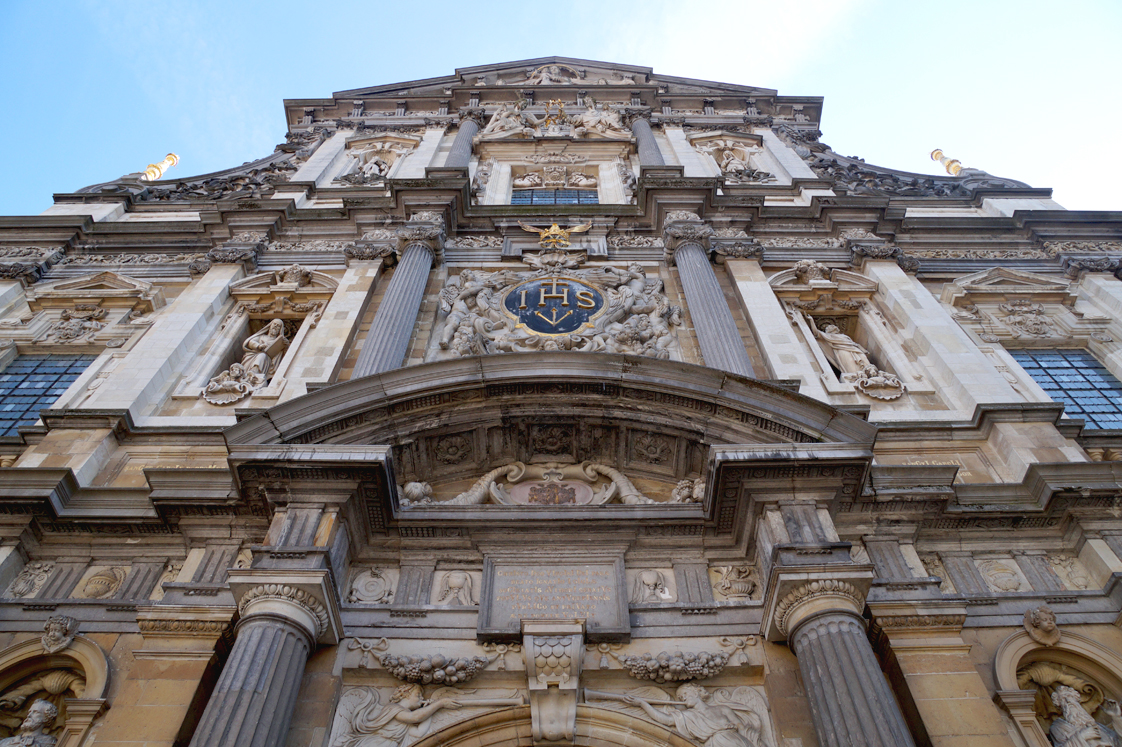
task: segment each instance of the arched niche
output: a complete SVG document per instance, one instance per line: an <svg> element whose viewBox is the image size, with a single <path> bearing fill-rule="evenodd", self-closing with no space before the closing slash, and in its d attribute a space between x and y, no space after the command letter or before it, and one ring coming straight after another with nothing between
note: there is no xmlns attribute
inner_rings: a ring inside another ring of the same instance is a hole
<svg viewBox="0 0 1122 747"><path fill-rule="evenodd" d="M1083 635L1064 630L1059 642L1049 647L1035 641L1024 631L1020 631L1007 638L998 649L995 658L995 678L998 703L1008 711L1026 744L1032 747L1053 747L1037 717L1035 706L1036 690L1021 690L1018 683L1018 672L1035 663L1050 663L1078 673L1098 686L1110 698L1122 698L1122 654Z"/></svg>
<svg viewBox="0 0 1122 747"><path fill-rule="evenodd" d="M12 645L0 652L0 694L4 694L21 683L34 679L38 675L55 670L68 670L80 673L85 681L82 698L69 697L63 699L66 711L56 747L77 747L82 744L93 722L104 710L110 679L109 661L98 645L86 638L80 636L75 638L67 648L54 654L46 654L38 637Z"/></svg>
<svg viewBox="0 0 1122 747"><path fill-rule="evenodd" d="M618 747L623 744L632 747L697 747L691 741L673 731L653 722L635 718L623 712L586 705L577 705L575 742L576 747ZM480 716L455 723L416 742L412 747L527 747L533 744L531 725L531 711L529 705L493 711Z"/></svg>

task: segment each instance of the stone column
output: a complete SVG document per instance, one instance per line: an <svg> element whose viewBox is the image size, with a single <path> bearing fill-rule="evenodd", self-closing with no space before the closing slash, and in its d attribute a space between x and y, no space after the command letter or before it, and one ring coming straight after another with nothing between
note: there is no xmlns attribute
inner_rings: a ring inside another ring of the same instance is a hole
<svg viewBox="0 0 1122 747"><path fill-rule="evenodd" d="M472 118L466 117L460 120L459 128L448 155L445 161L445 168L468 168L472 153L473 139L480 129L479 124Z"/></svg>
<svg viewBox="0 0 1122 747"><path fill-rule="evenodd" d="M378 308L357 360L353 374L354 378L376 374L401 367L424 295L430 271L443 243L443 222L438 220L411 221L399 231L399 239L404 246L400 261L390 280L384 296Z"/></svg>
<svg viewBox="0 0 1122 747"><path fill-rule="evenodd" d="M665 161L653 134L649 121L641 117L637 117L632 123L631 128L637 142L637 148L641 166L665 166Z"/></svg>
<svg viewBox="0 0 1122 747"><path fill-rule="evenodd" d="M712 228L694 218L693 220L676 220L668 223L664 229L669 249L672 245L672 257L678 268L690 315L706 366L750 377L757 377L724 294L716 277L703 243L712 233Z"/></svg>
<svg viewBox="0 0 1122 747"><path fill-rule="evenodd" d="M866 635L864 622L856 608L861 594L847 583L840 581L819 581L800 587L785 598L780 607L787 603L787 614L779 625L788 629L791 646L798 659L820 744L850 747L914 747L913 740Z"/></svg>
<svg viewBox="0 0 1122 747"><path fill-rule="evenodd" d="M191 742L191 747L280 747L285 742L306 663L317 633L315 609L305 603L309 601L322 608L313 598L297 599L295 595L302 593L285 586L265 585L248 592L247 599L260 589L258 596L247 603L243 597L244 616L237 626L237 639ZM286 591L296 593L287 597L282 594Z"/></svg>

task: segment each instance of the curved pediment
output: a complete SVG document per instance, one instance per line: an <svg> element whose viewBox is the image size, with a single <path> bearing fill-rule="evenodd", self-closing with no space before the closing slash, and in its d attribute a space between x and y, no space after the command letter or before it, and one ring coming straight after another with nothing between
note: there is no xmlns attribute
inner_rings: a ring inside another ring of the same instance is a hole
<svg viewBox="0 0 1122 747"><path fill-rule="evenodd" d="M418 365L337 384L284 403L240 422L226 432L229 444L391 444L487 420L504 423L521 416L545 423L562 418L604 418L645 424L653 429L691 429L711 443L869 443L877 428L855 416L770 383L685 363L620 355L549 352L466 358Z"/></svg>

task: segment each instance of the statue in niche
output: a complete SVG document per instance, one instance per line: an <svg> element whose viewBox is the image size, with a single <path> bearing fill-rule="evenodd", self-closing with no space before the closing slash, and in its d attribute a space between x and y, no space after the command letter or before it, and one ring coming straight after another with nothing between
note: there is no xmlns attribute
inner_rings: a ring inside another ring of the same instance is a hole
<svg viewBox="0 0 1122 747"><path fill-rule="evenodd" d="M45 700L39 700L32 704L25 717L20 724L16 735L0 740L0 747L55 747L58 739L45 731L52 726L58 715L58 711L55 705Z"/></svg>
<svg viewBox="0 0 1122 747"><path fill-rule="evenodd" d="M432 717L440 711L476 707L503 707L521 705L525 702L521 697L482 699L469 699L461 696L471 693L451 687L438 687L426 701L421 684L405 684L396 689L385 706L381 705L378 692L371 688L360 688L350 691L358 694L360 700L346 720L344 732L332 743L332 747L403 747L423 737L430 731Z"/></svg>
<svg viewBox="0 0 1122 747"><path fill-rule="evenodd" d="M443 576L438 593L437 604L444 606L471 606L476 604L473 593L473 585L471 575L465 571L449 571Z"/></svg>
<svg viewBox="0 0 1122 747"><path fill-rule="evenodd" d="M639 707L654 721L672 728L704 747L774 747L764 723L767 715L766 704L758 693L747 687L737 687L731 694L722 689L713 697L701 686L687 682L675 690L676 700L668 702L660 698L654 703L670 705L671 709L657 708L651 701L664 693L656 688L646 688L621 697L622 702Z"/></svg>
<svg viewBox="0 0 1122 747"><path fill-rule="evenodd" d="M84 697L86 681L84 677L76 672L68 669L52 669L38 672L0 695L0 726L7 735L18 729L16 736L25 735L21 727L37 708L42 709L41 704L49 705L53 709L59 708L67 697L80 698ZM0 744L28 744L37 745L41 742L14 742L0 741ZM21 714L20 709L31 700L30 707ZM47 723L54 723L53 715Z"/></svg>
<svg viewBox="0 0 1122 747"><path fill-rule="evenodd" d="M1122 738L1118 735L1122 728L1122 709L1116 701L1104 700L1100 708L1111 721L1111 727L1098 723L1083 704L1079 692L1068 685L1058 685L1052 693L1051 700L1061 711L1062 717L1054 719L1049 729L1049 735L1056 747L1122 747Z"/></svg>
<svg viewBox="0 0 1122 747"><path fill-rule="evenodd" d="M240 363L234 363L229 368L210 380L202 395L208 402L218 405L229 405L246 397L266 385L277 364L287 349L290 341L285 335L283 321L275 318L263 329L247 338L243 344L244 354Z"/></svg>
<svg viewBox="0 0 1122 747"><path fill-rule="evenodd" d="M624 124L618 111L610 108L606 108L589 98L586 111L571 117L572 133L574 137L586 137L590 135L596 135L606 139L617 140L629 140L632 132Z"/></svg>
<svg viewBox="0 0 1122 747"><path fill-rule="evenodd" d="M868 396L883 400L897 399L904 393L905 387L895 375L881 370L869 359L867 350L857 343L849 336L842 332L836 324L826 323L821 328L808 316L810 329L819 342L827 358L841 373L840 379L844 382L853 384L855 388Z"/></svg>

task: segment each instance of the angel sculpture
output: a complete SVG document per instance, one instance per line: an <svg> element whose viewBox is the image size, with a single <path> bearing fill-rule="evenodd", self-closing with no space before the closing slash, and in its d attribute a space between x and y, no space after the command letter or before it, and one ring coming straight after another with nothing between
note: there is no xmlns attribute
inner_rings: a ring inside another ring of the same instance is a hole
<svg viewBox="0 0 1122 747"><path fill-rule="evenodd" d="M674 701L665 700L665 693L657 688L641 688L625 695L586 691L586 698L613 700L641 708L649 717L659 723L672 728L704 747L775 747L767 717L767 706L761 695L750 687L738 687L730 692L725 689L716 690L712 695L704 688L691 682L677 687ZM668 709L655 707L657 705L672 706Z"/></svg>

